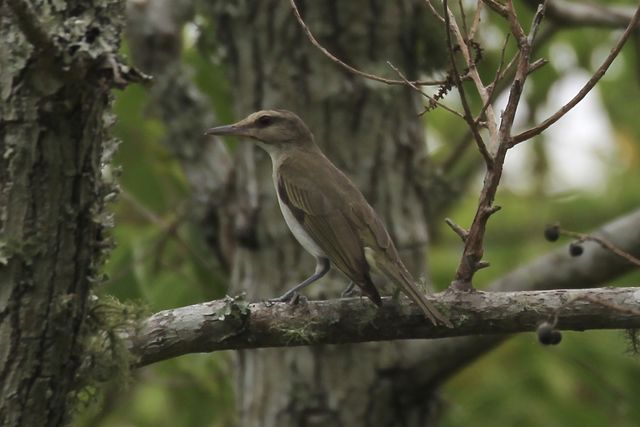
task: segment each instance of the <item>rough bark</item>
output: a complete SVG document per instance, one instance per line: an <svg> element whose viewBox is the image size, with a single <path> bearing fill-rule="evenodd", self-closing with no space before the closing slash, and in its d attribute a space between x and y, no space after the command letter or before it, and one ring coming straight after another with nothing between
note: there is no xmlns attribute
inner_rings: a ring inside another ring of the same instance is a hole
<svg viewBox="0 0 640 427"><path fill-rule="evenodd" d="M99 267L109 241L105 231L111 221L103 203L114 188L109 182L109 160L116 143L107 138L105 129L113 119L108 114L110 86L125 84L127 71L115 59L123 16L123 4L116 0L72 1L8 0L0 4L0 216L0 426L57 426L66 424L75 403L74 397L82 383L79 375L90 332L86 320L92 284L99 280Z"/></svg>
<svg viewBox="0 0 640 427"><path fill-rule="evenodd" d="M293 17L287 2L265 1L230 5L225 2L207 2L205 13L215 24L222 59L229 68L235 110L239 116L264 107L286 108L296 112L309 124L319 145L339 167L349 174L383 218L401 250L401 254L416 277L425 272L424 249L428 239L422 188L425 168L425 144L417 102L410 90L371 83L346 73L309 44ZM407 385L389 380L387 373L397 369L412 343L403 342L344 346L314 346L299 349L250 351L238 353L237 407L241 426L358 425L423 425L431 410L429 392L399 396ZM236 196L238 208L233 218L237 247L232 264L232 292L246 291L250 300L278 295L313 271L313 260L290 236L275 202L269 157L251 145L239 142L236 153ZM417 33L428 27L423 2L344 2L301 2L301 11L320 42L341 58L369 72L396 77L385 62L390 61L412 79L416 75L419 44ZM313 297L336 296L347 283L343 277L335 274L304 292Z"/></svg>
<svg viewBox="0 0 640 427"><path fill-rule="evenodd" d="M640 290L636 288L597 288L593 289L502 292L476 292L460 294L450 293L438 299L439 305L452 319L455 328L431 325L424 317L417 306L396 303L385 299L384 304L379 310L356 299L303 302L296 305L284 303L247 303L231 299L215 301L159 312L147 319L136 335L129 340L131 351L138 356L138 367L188 353L273 347L286 347L412 339L438 338L471 335L504 334L533 331L543 322L556 323L557 330L631 329L640 327Z"/></svg>

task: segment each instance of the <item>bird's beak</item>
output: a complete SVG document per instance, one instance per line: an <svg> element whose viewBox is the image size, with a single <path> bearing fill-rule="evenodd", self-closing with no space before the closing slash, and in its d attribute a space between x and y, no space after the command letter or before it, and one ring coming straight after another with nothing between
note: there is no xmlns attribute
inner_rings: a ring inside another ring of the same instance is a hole
<svg viewBox="0 0 640 427"><path fill-rule="evenodd" d="M221 135L244 136L248 136L246 133L246 127L236 123L236 124L220 126L207 129L204 133L204 135Z"/></svg>

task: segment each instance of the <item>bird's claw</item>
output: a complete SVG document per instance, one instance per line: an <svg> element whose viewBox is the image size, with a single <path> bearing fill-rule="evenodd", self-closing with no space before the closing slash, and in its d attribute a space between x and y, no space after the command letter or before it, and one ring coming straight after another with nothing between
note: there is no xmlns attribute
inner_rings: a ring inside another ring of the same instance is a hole
<svg viewBox="0 0 640 427"><path fill-rule="evenodd" d="M294 292L290 293L286 293L282 296L271 299L268 300L269 303L278 303L280 302L287 303L290 305L297 305L303 297L298 293L297 292Z"/></svg>

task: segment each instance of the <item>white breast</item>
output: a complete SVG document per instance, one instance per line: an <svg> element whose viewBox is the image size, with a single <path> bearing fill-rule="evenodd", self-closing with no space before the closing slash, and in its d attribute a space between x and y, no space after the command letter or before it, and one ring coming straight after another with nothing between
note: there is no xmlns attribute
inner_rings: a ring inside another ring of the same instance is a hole
<svg viewBox="0 0 640 427"><path fill-rule="evenodd" d="M280 198L276 191L280 208L286 223L296 239L304 248L309 253L316 257L326 257L325 253L322 250L305 230L293 214L286 204L284 204Z"/></svg>

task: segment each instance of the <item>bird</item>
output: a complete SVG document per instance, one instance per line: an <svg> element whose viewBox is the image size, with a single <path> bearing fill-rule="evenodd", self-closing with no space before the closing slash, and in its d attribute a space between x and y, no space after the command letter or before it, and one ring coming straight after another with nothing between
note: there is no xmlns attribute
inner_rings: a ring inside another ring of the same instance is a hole
<svg viewBox="0 0 640 427"><path fill-rule="evenodd" d="M425 315L435 326L439 322L452 328L450 320L437 310L418 287L403 262L383 222L350 178L333 164L319 148L310 129L299 116L290 111L278 109L256 111L236 123L207 129L204 135L233 136L251 139L269 154L273 168L273 179L279 206L288 227L301 246L316 259L315 273L275 300L287 301L297 292L323 277L333 265L345 275L377 306L382 306L381 297L372 280L371 273L377 272L392 282L422 309Z"/></svg>

